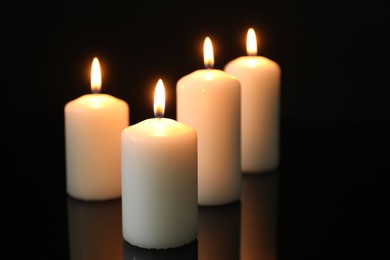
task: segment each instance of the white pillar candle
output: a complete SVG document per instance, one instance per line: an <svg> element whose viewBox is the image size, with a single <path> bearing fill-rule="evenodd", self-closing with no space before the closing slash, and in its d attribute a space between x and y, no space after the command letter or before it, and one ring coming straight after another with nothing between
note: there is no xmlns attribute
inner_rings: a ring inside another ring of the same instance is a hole
<svg viewBox="0 0 390 260"><path fill-rule="evenodd" d="M101 75L99 62L96 57L92 62L91 79L91 86L93 93L84 95L67 103L64 108L65 118L66 176L66 188L69 195L75 198L85 200L105 200L121 197L121 158L120 139L121 131L129 125L129 107L127 103L122 100L107 94L98 93L101 87Z"/></svg>
<svg viewBox="0 0 390 260"><path fill-rule="evenodd" d="M277 168L279 164L279 105L281 77L281 70L279 65L274 61L262 56L257 56L257 45L256 36L253 28L249 28L247 36L247 50L248 56L243 56L235 59L226 64L224 71L238 78L241 84L241 141L242 171L245 173L260 173L273 170Z"/></svg>
<svg viewBox="0 0 390 260"><path fill-rule="evenodd" d="M216 69L212 69L214 61L212 44L210 38L206 37L204 44L204 60L206 69L197 70L181 78L177 83L176 89L177 93L177 120L195 128L198 135L198 205L220 205L229 203L239 199L241 190L240 147L240 83L236 78L221 70Z"/></svg>
<svg viewBox="0 0 390 260"><path fill-rule="evenodd" d="M172 119L162 118L164 110L165 95L163 82L160 78L157 84L155 94L155 110L156 118L148 119L124 129L122 134L122 218L124 239L131 244L143 248L163 249L177 247L188 244L196 239L197 233L198 210L197 197L197 135L195 129Z"/></svg>

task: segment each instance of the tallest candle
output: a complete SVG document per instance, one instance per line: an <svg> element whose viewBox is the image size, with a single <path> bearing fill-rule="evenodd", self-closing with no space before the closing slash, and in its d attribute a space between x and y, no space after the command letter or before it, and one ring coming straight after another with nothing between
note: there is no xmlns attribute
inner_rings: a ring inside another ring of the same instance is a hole
<svg viewBox="0 0 390 260"><path fill-rule="evenodd" d="M281 71L279 65L274 61L262 56L257 56L257 42L254 30L250 28L247 34L247 56L243 56L235 59L226 64L224 70L228 73L237 77L241 84L241 148L242 164L241 168L244 173L261 173L273 170L277 168L279 163L279 98L281 75Z"/></svg>
<svg viewBox="0 0 390 260"><path fill-rule="evenodd" d="M177 93L177 120L195 128L198 134L198 204L208 206L226 204L237 200L240 196L241 175L240 164L240 84L237 79L221 70L213 69L214 60L212 44L210 38L206 37L204 44L204 61L206 68L197 70L179 79L176 89Z"/></svg>
<svg viewBox="0 0 390 260"><path fill-rule="evenodd" d="M101 88L101 73L99 61L96 57L92 62L91 77L91 94L86 94L78 98L67 103L64 110L65 114L66 166L66 188L69 195L78 199L87 200L103 200L117 198L121 196L121 150L120 146L121 140L120 136L123 129L129 125L129 107L126 102L110 95L99 93Z"/></svg>

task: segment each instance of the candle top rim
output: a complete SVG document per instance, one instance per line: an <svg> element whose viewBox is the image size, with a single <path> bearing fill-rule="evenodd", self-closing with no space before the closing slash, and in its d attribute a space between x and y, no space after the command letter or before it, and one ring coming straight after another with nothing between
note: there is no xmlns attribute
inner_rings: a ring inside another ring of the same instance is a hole
<svg viewBox="0 0 390 260"><path fill-rule="evenodd" d="M92 109L99 109L105 107L118 105L116 104L123 104L123 105L128 107L128 105L126 101L109 94L103 93L88 93L90 94L85 94L74 99L66 103L66 109L71 109L73 106L75 110L77 105L78 108L80 104L81 105L85 106L83 107L88 107Z"/></svg>
<svg viewBox="0 0 390 260"><path fill-rule="evenodd" d="M249 67L253 67L257 65L271 64L279 67L279 65L276 61L271 59L264 56L257 55L255 56L245 55L247 56L241 56L234 59L230 61L226 64L224 70L225 68L233 63L240 63ZM251 62L251 64L249 66L247 62Z"/></svg>
<svg viewBox="0 0 390 260"><path fill-rule="evenodd" d="M177 136L177 137L190 134L196 134L195 129L190 126L172 119L168 118L148 118L136 124L126 127L123 131L123 133L129 133L131 136L139 138L147 138L152 137L159 138L172 137Z"/></svg>
<svg viewBox="0 0 390 260"><path fill-rule="evenodd" d="M244 59L242 58L249 59L259 60L266 61L272 61L276 62L275 61L265 56L261 55L243 55L236 58L237 59Z"/></svg>
<svg viewBox="0 0 390 260"><path fill-rule="evenodd" d="M208 82L212 83L214 80L230 82L235 82L239 85L239 82L236 77L230 74L223 70L217 69L198 69L182 77L179 81L185 80L191 78L195 78L202 82L204 84L208 84Z"/></svg>
<svg viewBox="0 0 390 260"><path fill-rule="evenodd" d="M216 68L210 69L205 68L203 69L199 69L192 72L186 75L197 74L208 74L214 76L214 78L219 77L223 77L228 76L226 77L231 77L231 75L225 71L221 69L214 69Z"/></svg>
<svg viewBox="0 0 390 260"><path fill-rule="evenodd" d="M123 100L119 98L107 93L87 93L74 99L75 100L85 101L89 99L96 99L107 100L114 99Z"/></svg>

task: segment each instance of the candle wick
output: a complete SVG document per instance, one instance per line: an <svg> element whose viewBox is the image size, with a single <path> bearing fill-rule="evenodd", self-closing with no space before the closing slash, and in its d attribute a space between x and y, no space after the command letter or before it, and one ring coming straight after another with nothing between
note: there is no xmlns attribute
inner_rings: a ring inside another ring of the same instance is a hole
<svg viewBox="0 0 390 260"><path fill-rule="evenodd" d="M92 94L98 94L102 91L98 88L93 88L92 90Z"/></svg>
<svg viewBox="0 0 390 260"><path fill-rule="evenodd" d="M161 109L157 109L157 111L155 113L155 118L161 119L163 117L163 113Z"/></svg>

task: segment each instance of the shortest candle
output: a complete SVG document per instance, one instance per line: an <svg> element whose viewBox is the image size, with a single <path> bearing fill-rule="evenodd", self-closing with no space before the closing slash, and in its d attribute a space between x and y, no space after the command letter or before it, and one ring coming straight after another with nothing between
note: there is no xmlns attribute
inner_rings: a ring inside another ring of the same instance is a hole
<svg viewBox="0 0 390 260"><path fill-rule="evenodd" d="M148 119L126 128L122 132L122 209L123 237L129 243L138 247L154 249L164 249L177 247L188 244L196 239L197 235L198 208L197 197L197 135L195 129L171 119L163 118L165 102L165 94L163 82L160 78L157 84L155 92L154 109L156 118Z"/></svg>

